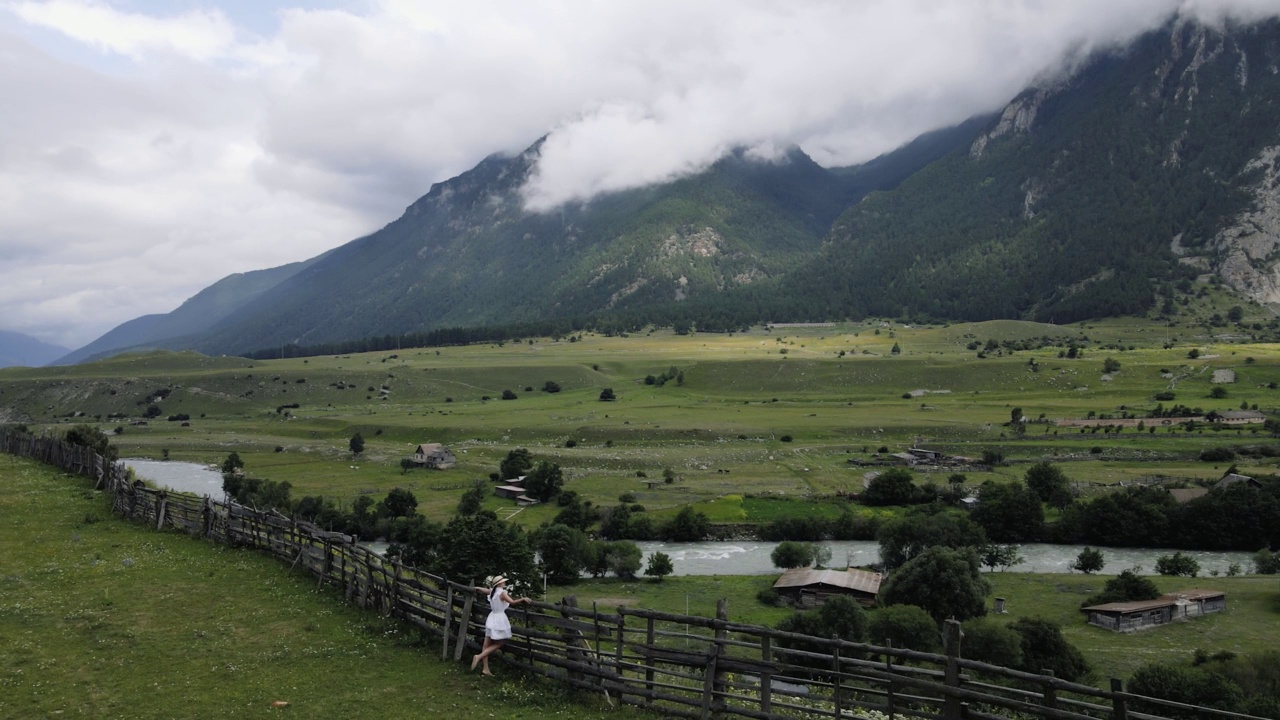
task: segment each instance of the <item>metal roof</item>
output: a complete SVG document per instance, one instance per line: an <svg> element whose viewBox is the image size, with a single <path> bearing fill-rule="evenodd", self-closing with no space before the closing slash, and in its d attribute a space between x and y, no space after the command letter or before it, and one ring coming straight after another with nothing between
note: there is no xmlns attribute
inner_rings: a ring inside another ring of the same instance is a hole
<svg viewBox="0 0 1280 720"><path fill-rule="evenodd" d="M1174 605L1180 600L1197 601L1226 596L1225 592L1205 589L1190 589L1178 592L1166 594L1157 599L1141 601L1119 602L1108 603L1081 608L1082 611L1092 611L1126 613L1139 612Z"/></svg>
<svg viewBox="0 0 1280 720"><path fill-rule="evenodd" d="M853 568L845 570L823 570L808 567L787 569L772 587L779 589L824 585L874 594L878 593L882 578L879 573Z"/></svg>

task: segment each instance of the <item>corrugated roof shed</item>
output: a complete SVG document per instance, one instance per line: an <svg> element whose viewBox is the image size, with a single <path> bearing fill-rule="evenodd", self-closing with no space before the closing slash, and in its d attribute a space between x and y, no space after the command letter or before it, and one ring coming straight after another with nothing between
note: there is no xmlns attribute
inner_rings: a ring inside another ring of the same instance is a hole
<svg viewBox="0 0 1280 720"><path fill-rule="evenodd" d="M872 594L878 594L882 575L874 572L852 568L845 570L821 570L813 568L793 568L785 571L775 583L774 589L781 589L822 585L859 591Z"/></svg>

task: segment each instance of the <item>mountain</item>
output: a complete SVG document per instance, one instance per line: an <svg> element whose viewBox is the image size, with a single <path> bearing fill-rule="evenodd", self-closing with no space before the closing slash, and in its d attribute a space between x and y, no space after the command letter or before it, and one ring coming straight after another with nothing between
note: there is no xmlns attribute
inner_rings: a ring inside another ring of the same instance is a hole
<svg viewBox="0 0 1280 720"><path fill-rule="evenodd" d="M1023 319L1062 322L1112 315L1169 312L1197 278L1209 277L1247 300L1280 305L1280 21L1216 28L1181 20L1136 39L1129 47L1084 59L1071 73L1029 87L998 113L933 133L857 168L823 169L797 148L770 162L735 151L702 172L665 184L610 194L542 214L523 210L521 191L537 163L541 142L514 156L491 156L458 177L437 184L388 226L263 282L216 311L141 318L106 345L126 342L215 353L284 352L287 345L335 348L362 338L389 338L453 328L506 327L629 329L652 323L723 330L768 320L825 320L873 316L947 320Z"/></svg>
<svg viewBox="0 0 1280 720"><path fill-rule="evenodd" d="M612 194L545 214L523 211L519 192L536 162L541 142L515 157L491 156L467 173L435 185L389 226L299 265L227 278L194 297L173 313L134 319L62 360L69 363L121 350L160 347L218 353L240 353L292 344L310 345L460 326L494 325L580 317L714 295L729 288L776 280L818 250L835 216L867 192L889 189L942 154L974 139L979 122L928 135L863 167L826 170L796 148L774 161L755 161L742 152L732 153L701 173L667 184Z"/></svg>
<svg viewBox="0 0 1280 720"><path fill-rule="evenodd" d="M1280 147L1280 21L1219 30L1183 21L1145 36L1123 52L1098 55L1070 76L1026 90L965 150L938 160L891 192L871 195L838 218L821 253L784 282L781 294L813 316L914 316L971 320L1019 318L1059 322L1148 311L1177 294L1180 281L1206 272L1260 304L1280 302L1280 205L1277 163Z"/></svg>
<svg viewBox="0 0 1280 720"><path fill-rule="evenodd" d="M0 367L20 366L35 367L42 366L61 356L67 352L67 348L43 342L37 338L17 332L0 330Z"/></svg>
<svg viewBox="0 0 1280 720"><path fill-rule="evenodd" d="M59 357L49 364L68 365L104 357L126 350L136 350L168 347L178 349L183 343L177 339L197 335L208 330L238 309L325 256L321 255L313 259L268 269L230 275L199 292L170 313L147 315L125 322L87 345Z"/></svg>

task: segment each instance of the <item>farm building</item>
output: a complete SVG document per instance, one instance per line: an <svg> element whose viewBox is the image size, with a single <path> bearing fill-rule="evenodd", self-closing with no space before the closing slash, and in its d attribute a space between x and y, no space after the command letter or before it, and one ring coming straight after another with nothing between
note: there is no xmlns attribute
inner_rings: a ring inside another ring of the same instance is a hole
<svg viewBox="0 0 1280 720"><path fill-rule="evenodd" d="M1263 423L1267 419L1265 414L1256 410L1228 410L1217 414L1220 422L1227 425L1237 425L1255 423Z"/></svg>
<svg viewBox="0 0 1280 720"><path fill-rule="evenodd" d="M413 458L414 462L428 468L445 469L452 467L456 462L456 458L452 452L440 443L427 443L418 445Z"/></svg>
<svg viewBox="0 0 1280 720"><path fill-rule="evenodd" d="M1090 624L1120 632L1126 632L1150 628L1176 621L1180 621L1210 613L1224 611L1226 607L1225 593L1220 591L1196 589L1169 594L1153 600L1108 603L1082 608Z"/></svg>
<svg viewBox="0 0 1280 720"><path fill-rule="evenodd" d="M525 476L501 481L507 484L495 486L494 494L500 497L515 500L519 505L536 504L537 501L527 496L523 484Z"/></svg>
<svg viewBox="0 0 1280 720"><path fill-rule="evenodd" d="M806 567L787 569L774 584L773 589L781 596L789 598L799 607L808 608L819 606L829 597L839 595L850 595L861 604L868 606L875 605L882 577L879 573L852 568L845 570L822 570Z"/></svg>
<svg viewBox="0 0 1280 720"><path fill-rule="evenodd" d="M1243 483L1247 486L1254 489L1260 489L1263 483L1252 477L1235 473L1229 473L1219 480L1215 485L1215 489L1222 489L1238 483Z"/></svg>

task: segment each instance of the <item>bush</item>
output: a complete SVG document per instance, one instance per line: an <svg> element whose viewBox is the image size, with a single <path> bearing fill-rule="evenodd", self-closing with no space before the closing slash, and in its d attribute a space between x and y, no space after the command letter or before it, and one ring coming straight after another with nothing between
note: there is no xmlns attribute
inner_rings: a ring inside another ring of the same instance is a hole
<svg viewBox="0 0 1280 720"><path fill-rule="evenodd" d="M1022 663L1018 668L1028 672L1040 674L1045 669L1052 670L1058 679L1074 682L1083 679L1089 670L1088 664L1078 649L1063 638L1060 627L1049 621L1037 618L1021 618L1011 624L1010 628L1021 635Z"/></svg>
<svg viewBox="0 0 1280 720"><path fill-rule="evenodd" d="M964 636L962 646L963 656L967 659L1008 667L1020 667L1022 663L1022 636L1003 623L990 618L983 617L966 621L962 624Z"/></svg>
<svg viewBox="0 0 1280 720"><path fill-rule="evenodd" d="M880 644L887 640L896 648L904 648L925 652L938 652L941 648L941 635L937 625L926 611L917 606L904 604L881 608L871 613L867 624L867 637L871 643Z"/></svg>
<svg viewBox="0 0 1280 720"><path fill-rule="evenodd" d="M1161 556L1156 563L1156 570L1160 575L1196 577L1200 569L1199 563L1193 558L1180 552L1176 552L1171 556Z"/></svg>

